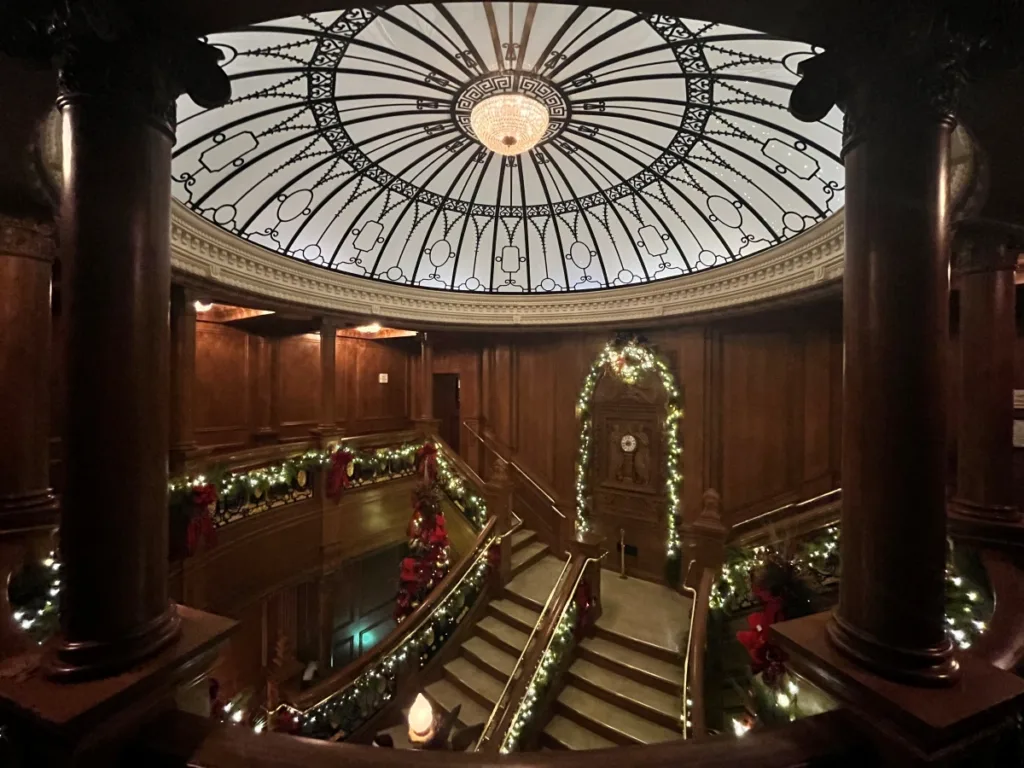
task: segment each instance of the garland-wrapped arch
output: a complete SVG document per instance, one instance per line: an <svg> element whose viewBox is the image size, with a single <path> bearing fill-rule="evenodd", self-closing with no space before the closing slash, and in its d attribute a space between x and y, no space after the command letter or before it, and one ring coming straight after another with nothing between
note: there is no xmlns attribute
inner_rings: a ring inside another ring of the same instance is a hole
<svg viewBox="0 0 1024 768"><path fill-rule="evenodd" d="M588 513L585 487L591 452L592 430L591 403L596 385L605 371L611 371L630 385L646 372L656 372L667 395L664 429L666 472L666 494L668 510L667 563L678 566L680 543L678 529L682 477L682 445L677 424L683 415L682 395L669 366L661 356L643 340L633 336L621 337L607 345L591 366L576 405L577 417L580 421L580 439L576 468L576 529L582 533L589 529Z"/></svg>

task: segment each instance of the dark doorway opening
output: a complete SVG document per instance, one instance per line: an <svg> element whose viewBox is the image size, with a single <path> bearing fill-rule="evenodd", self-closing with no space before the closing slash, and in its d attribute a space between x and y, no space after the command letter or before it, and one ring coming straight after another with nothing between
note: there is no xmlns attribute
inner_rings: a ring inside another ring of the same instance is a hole
<svg viewBox="0 0 1024 768"><path fill-rule="evenodd" d="M433 412L434 418L440 421L439 431L442 438L457 454L461 448L459 443L461 421L460 414L460 379L458 374L445 374L433 374Z"/></svg>

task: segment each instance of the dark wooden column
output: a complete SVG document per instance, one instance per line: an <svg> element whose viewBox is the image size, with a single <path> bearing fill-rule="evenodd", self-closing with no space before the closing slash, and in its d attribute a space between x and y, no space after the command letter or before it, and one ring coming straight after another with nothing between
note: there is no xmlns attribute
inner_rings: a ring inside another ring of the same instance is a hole
<svg viewBox="0 0 1024 768"><path fill-rule="evenodd" d="M58 520L58 507L49 479L51 275L54 252L52 225L44 222L0 215L0 420L4 433L0 445L0 660L29 648L32 642L13 619L7 596L7 582L27 561L45 556Z"/></svg>
<svg viewBox="0 0 1024 768"><path fill-rule="evenodd" d="M950 136L954 124L939 104L922 104L909 88L890 87L882 76L859 81L847 102L846 173L846 259L844 281L844 367L842 558L844 566L839 605L828 631L838 649L880 675L917 684L950 682L958 671L945 625L945 403L946 399L949 279L949 243L948 176Z"/></svg>
<svg viewBox="0 0 1024 768"><path fill-rule="evenodd" d="M195 383L196 339L196 312L193 298L188 290L181 286L172 286L171 290L170 403L170 443L169 464L172 475L183 471L185 463L198 447L195 438L193 400Z"/></svg>
<svg viewBox="0 0 1024 768"><path fill-rule="evenodd" d="M959 278L959 341L961 352L960 385L958 414L956 494L949 507L955 515L999 522L1016 522L1021 516L1015 502L1012 443L1015 324L1015 288L1014 275L1018 254L1024 244L1024 230L992 222L968 220L959 223L956 231L955 268Z"/></svg>
<svg viewBox="0 0 1024 768"><path fill-rule="evenodd" d="M320 332L320 370L321 378L320 423L314 431L320 439L322 447L336 440L344 433L337 425L336 398L336 347L338 325L335 320L325 318L322 322Z"/></svg>
<svg viewBox="0 0 1024 768"><path fill-rule="evenodd" d="M92 36L87 28L68 27L74 41L61 60L58 103L63 119L65 177L60 204L60 247L68 254L67 349L66 489L61 517L61 551L64 567L60 634L50 666L53 675L69 679L110 675L131 667L169 645L178 636L180 620L168 597L167 449L169 444L170 169L176 98L185 88L201 103L212 106L229 98L231 86L216 65L217 51L203 44L168 36L162 23L141 19L131 34Z"/></svg>
<svg viewBox="0 0 1024 768"><path fill-rule="evenodd" d="M437 434L439 427L439 421L435 419L433 409L433 358L432 341L424 331L421 335L421 346L418 367L420 378L419 386L420 398L420 412L414 423L420 431L426 434Z"/></svg>

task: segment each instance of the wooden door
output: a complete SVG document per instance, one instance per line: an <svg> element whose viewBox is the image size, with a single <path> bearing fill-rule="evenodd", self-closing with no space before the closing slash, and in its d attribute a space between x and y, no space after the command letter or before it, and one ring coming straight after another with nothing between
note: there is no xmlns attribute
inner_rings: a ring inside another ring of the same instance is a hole
<svg viewBox="0 0 1024 768"><path fill-rule="evenodd" d="M445 373L433 375L433 418L440 420L440 436L457 454L460 449L459 437L461 432L460 399L460 380L458 374Z"/></svg>

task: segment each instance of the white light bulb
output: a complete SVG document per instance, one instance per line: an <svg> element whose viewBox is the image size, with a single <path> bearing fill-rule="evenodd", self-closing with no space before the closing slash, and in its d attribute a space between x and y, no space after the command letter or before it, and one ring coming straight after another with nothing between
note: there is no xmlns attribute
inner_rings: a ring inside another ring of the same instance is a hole
<svg viewBox="0 0 1024 768"><path fill-rule="evenodd" d="M236 710L230 718L236 723L240 723L243 718L244 714L241 710Z"/></svg>
<svg viewBox="0 0 1024 768"><path fill-rule="evenodd" d="M415 737L421 740L425 739L429 734L432 729L434 716L430 703L422 693L419 693L408 713L408 721L410 737Z"/></svg>

